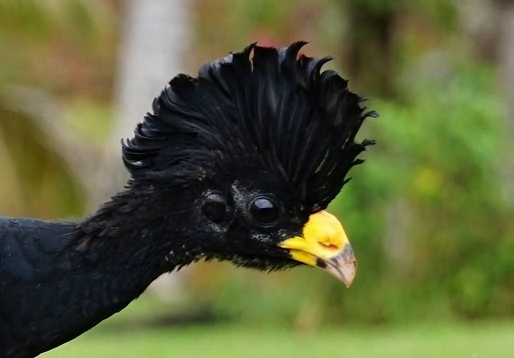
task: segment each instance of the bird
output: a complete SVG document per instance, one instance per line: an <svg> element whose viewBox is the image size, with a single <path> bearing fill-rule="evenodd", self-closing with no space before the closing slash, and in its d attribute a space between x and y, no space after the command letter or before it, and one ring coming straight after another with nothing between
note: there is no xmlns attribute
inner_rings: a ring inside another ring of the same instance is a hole
<svg viewBox="0 0 514 358"><path fill-rule="evenodd" d="M196 77L180 74L171 79L152 103L152 108L134 130L134 136L121 142L122 160L130 175L127 185L90 215L82 219L48 221L29 218L0 217L0 357L32 357L71 340L122 309L144 292L151 282L161 275L199 261L227 261L237 266L266 271L281 270L303 265L318 267L350 286L356 273L356 260L342 223L325 209L348 181L348 170L364 161L358 157L374 140L357 140L356 136L364 120L378 115L361 104L367 99L350 91L346 80L335 71L322 68L332 57L313 58L300 53L306 42L298 41L284 47L265 47L254 43L241 50L201 66Z"/></svg>

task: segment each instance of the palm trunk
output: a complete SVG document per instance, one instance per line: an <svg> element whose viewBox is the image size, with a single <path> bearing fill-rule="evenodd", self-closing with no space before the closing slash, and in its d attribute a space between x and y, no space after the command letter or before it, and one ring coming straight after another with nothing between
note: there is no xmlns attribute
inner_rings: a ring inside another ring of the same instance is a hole
<svg viewBox="0 0 514 358"><path fill-rule="evenodd" d="M90 204L95 206L116 192L126 181L128 176L122 165L120 157L120 140L131 136L136 125L151 108L151 103L173 76L186 70L186 62L191 35L190 10L193 2L186 0L126 0L121 33L118 72L115 85L115 117L113 135L111 145L106 152L103 169L99 174L103 177L96 181L102 186L96 196L92 198ZM182 270L178 273L170 276L164 276L153 283L151 289L163 297L169 298L169 292L180 293L187 270Z"/></svg>

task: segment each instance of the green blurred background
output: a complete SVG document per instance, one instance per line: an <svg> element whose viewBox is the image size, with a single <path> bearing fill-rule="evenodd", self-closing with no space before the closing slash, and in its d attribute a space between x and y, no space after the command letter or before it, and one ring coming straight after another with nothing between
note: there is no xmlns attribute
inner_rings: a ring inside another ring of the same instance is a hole
<svg viewBox="0 0 514 358"><path fill-rule="evenodd" d="M514 346L514 168L511 144L514 133L514 2L506 0L413 0L247 0L147 0L0 0L0 215L53 218L82 217L122 187L126 178L119 155L119 139L128 136L150 106L152 98L178 71L194 74L201 64L257 41L265 45L286 45L300 38L311 42L304 50L309 56L336 56L329 66L350 80L350 89L371 99L366 104L381 115L365 124L361 136L378 140L365 154L366 163L350 172L353 178L330 207L342 219L360 263L355 284L349 289L320 271L304 269L268 274L233 268L227 264L200 264L161 281L125 310L74 341L43 356L48 357L117 357L160 356L188 357L265 356L306 357L330 355L366 357L508 357Z"/></svg>

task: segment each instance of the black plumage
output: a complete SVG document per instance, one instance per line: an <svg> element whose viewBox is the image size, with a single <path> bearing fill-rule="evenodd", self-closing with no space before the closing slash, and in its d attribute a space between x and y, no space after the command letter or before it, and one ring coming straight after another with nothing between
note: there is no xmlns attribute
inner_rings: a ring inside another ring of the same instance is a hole
<svg viewBox="0 0 514 358"><path fill-rule="evenodd" d="M315 59L298 54L304 42L297 42L286 48L277 49L251 45L244 50L203 66L196 78L180 75L172 79L153 104L153 109L136 128L134 138L123 142L123 161L132 175L127 187L89 217L77 222L53 222L30 219L0 218L0 356L23 357L33 356L72 339L121 309L141 294L152 281L160 275L199 260L227 260L237 265L265 270L282 269L304 263L324 268L349 284L355 272L353 253L338 222L323 211L345 183L348 169L362 161L356 158L371 141L356 142L355 137L364 119L376 113L367 111L360 105L362 98L348 91L346 81L333 71L320 71L329 58Z"/></svg>

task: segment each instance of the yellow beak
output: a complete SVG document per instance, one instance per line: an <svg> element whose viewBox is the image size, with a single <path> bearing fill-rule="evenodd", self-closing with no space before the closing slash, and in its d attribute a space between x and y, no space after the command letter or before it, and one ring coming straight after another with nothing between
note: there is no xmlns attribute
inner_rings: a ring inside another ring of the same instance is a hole
<svg viewBox="0 0 514 358"><path fill-rule="evenodd" d="M327 271L338 279L342 280L348 288L354 279L356 272L357 263L352 249L342 226L337 218L325 211L321 211L311 215L308 221L304 226L302 236L295 236L282 241L279 246L288 250L293 259L309 265L319 267Z"/></svg>

